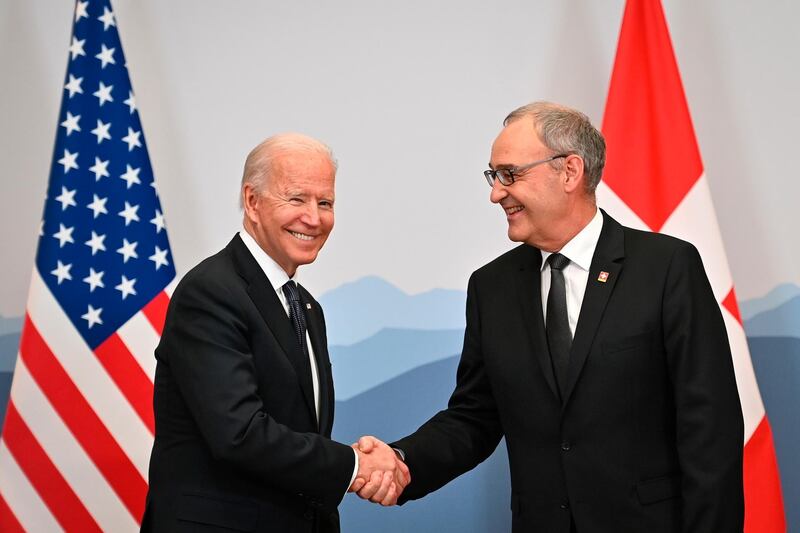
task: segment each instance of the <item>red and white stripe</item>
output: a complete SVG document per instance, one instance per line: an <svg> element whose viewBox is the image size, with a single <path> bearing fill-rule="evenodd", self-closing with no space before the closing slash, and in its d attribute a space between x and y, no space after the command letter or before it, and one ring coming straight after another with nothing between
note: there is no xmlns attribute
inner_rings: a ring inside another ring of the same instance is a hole
<svg viewBox="0 0 800 533"><path fill-rule="evenodd" d="M20 346L0 448L0 478L7 482L0 484L0 531L138 531L143 512L147 486L147 472L154 431L152 401L155 360L153 354L161 333L170 293L174 285L165 290L94 350L90 349L71 323L44 282L38 270L34 269Z"/></svg>
<svg viewBox="0 0 800 533"><path fill-rule="evenodd" d="M603 129L608 147L608 159L603 181L597 189L598 202L624 225L666 233L691 242L698 248L727 328L745 424L744 479L745 503L745 531L752 533L782 532L786 529L779 477L770 428L755 376L734 290L734 286L678 69L660 2L656 0L628 0L626 6L604 120Z"/></svg>

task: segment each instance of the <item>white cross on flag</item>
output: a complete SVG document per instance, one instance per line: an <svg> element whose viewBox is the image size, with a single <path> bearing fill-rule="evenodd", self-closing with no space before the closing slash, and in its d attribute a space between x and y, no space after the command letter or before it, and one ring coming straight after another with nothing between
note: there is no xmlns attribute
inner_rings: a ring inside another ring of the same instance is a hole
<svg viewBox="0 0 800 533"><path fill-rule="evenodd" d="M658 0L627 0L603 124L608 150L604 180L598 188L599 202L619 221L631 227L666 233L693 243L699 250L726 323L745 424L744 475L745 510L745 531L749 533L783 532L786 528L778 473L771 432L756 380L718 224L661 4Z"/></svg>
<svg viewBox="0 0 800 533"><path fill-rule="evenodd" d="M166 289L176 276L143 132L112 8L108 0L76 1L68 64L48 188L17 361L0 446L0 531L138 531L144 508L148 462L154 431L152 402L155 361L153 352L160 336L169 299Z"/></svg>

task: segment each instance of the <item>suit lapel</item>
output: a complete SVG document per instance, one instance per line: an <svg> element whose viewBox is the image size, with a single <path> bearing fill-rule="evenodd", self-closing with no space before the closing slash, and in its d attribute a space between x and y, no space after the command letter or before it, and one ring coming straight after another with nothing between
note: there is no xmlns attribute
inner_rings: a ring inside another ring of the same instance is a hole
<svg viewBox="0 0 800 533"><path fill-rule="evenodd" d="M570 353L568 372L563 405L567 403L573 391L587 358L608 301L618 279L623 266L624 252L624 238L622 226L601 210L604 218L603 226L592 261L586 288Z"/></svg>
<svg viewBox="0 0 800 533"><path fill-rule="evenodd" d="M306 315L306 319L312 346L317 364L318 371L320 404L319 413L319 427L320 433L326 436L330 435L332 428L334 405L334 392L332 378L329 367L329 358L324 333L324 319L318 305L305 290L301 288L301 299Z"/></svg>
<svg viewBox="0 0 800 533"><path fill-rule="evenodd" d="M537 248L528 247L529 252L514 275L523 321L529 334L530 340L535 356L538 361L546 381L554 395L559 396L546 339L541 301L541 253Z"/></svg>
<svg viewBox="0 0 800 533"><path fill-rule="evenodd" d="M228 246L240 275L248 282L248 294L264 320L266 327L270 330L294 369L305 400L314 420L316 420L310 364L298 343L291 321L267 277L238 235L237 234Z"/></svg>

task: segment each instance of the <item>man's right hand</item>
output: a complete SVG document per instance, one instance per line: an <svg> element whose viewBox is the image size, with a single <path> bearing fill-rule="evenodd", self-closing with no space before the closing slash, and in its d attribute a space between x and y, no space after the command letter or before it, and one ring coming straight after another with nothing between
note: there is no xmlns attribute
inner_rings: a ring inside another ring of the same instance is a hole
<svg viewBox="0 0 800 533"><path fill-rule="evenodd" d="M410 481L410 472L406 465L388 445L373 436L363 436L353 447L359 458L359 468L355 479L349 490L351 492L357 492L360 497L385 506L395 505L403 490Z"/></svg>

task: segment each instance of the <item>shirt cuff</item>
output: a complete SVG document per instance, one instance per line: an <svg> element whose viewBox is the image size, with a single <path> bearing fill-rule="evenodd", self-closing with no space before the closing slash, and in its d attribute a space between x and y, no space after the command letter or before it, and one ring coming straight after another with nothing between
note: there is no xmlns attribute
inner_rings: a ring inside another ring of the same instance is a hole
<svg viewBox="0 0 800 533"><path fill-rule="evenodd" d="M355 462L353 472L349 483L346 489L345 494L345 496L347 492L352 485L356 478L358 472L359 466L359 459L358 454L354 448L353 451L355 458Z"/></svg>
<svg viewBox="0 0 800 533"><path fill-rule="evenodd" d="M405 462L406 460L406 456L404 451L398 448L392 448L402 461Z"/></svg>

